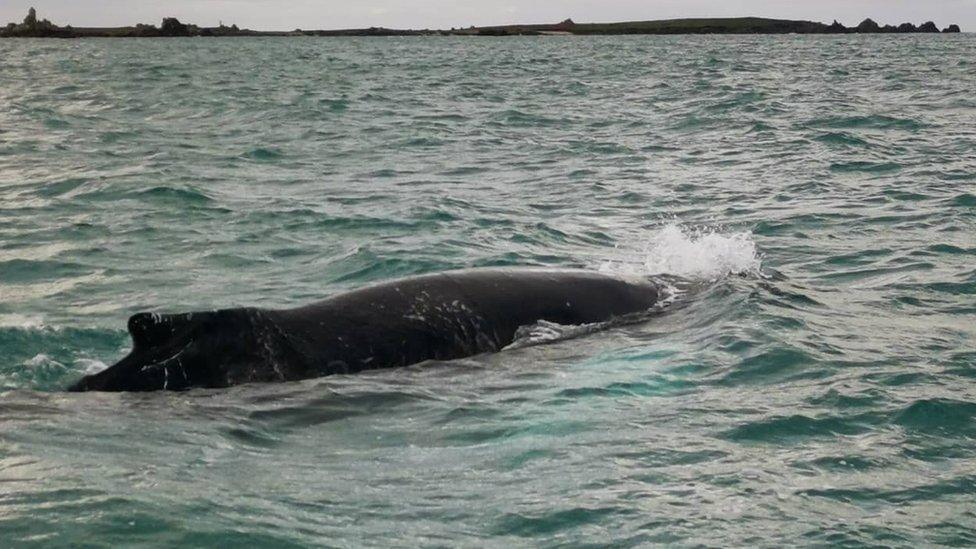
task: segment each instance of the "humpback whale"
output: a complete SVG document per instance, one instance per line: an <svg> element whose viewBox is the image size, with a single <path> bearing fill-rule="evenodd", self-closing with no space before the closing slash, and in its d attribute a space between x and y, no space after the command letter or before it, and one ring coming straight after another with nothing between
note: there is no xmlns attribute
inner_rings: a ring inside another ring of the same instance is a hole
<svg viewBox="0 0 976 549"><path fill-rule="evenodd" d="M625 279L585 270L530 268L479 268L415 276L380 283L341 294L307 306L290 309L239 308L179 314L138 313L127 321L133 347L130 353L108 369L85 377L70 387L70 391L145 391L227 387L244 383L288 381L381 368L405 366L429 360L450 360L503 349L514 341L519 328L544 321L567 325L599 323L651 310L661 297L661 287L647 279Z"/></svg>

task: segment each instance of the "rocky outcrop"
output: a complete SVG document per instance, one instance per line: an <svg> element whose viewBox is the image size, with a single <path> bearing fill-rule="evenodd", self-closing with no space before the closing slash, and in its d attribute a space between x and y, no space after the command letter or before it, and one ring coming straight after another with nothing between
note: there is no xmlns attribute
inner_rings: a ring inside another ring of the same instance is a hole
<svg viewBox="0 0 976 549"><path fill-rule="evenodd" d="M917 32L917 28L914 24L905 22L897 27L897 32L902 33L912 33Z"/></svg>
<svg viewBox="0 0 976 549"><path fill-rule="evenodd" d="M160 28L160 35L162 36L171 37L190 36L190 32L188 27L175 18L164 18Z"/></svg>
<svg viewBox="0 0 976 549"><path fill-rule="evenodd" d="M881 28L876 22L869 18L867 18L858 25L855 29L856 32L861 33L876 33L881 32Z"/></svg>
<svg viewBox="0 0 976 549"><path fill-rule="evenodd" d="M5 27L0 30L0 36L25 37L71 37L71 32L70 28L62 28L55 25L46 19L38 20L36 10L32 7L21 24L10 23Z"/></svg>
<svg viewBox="0 0 976 549"><path fill-rule="evenodd" d="M830 33L845 33L849 31L844 25L840 23L835 19L832 24L827 28Z"/></svg>
<svg viewBox="0 0 976 549"><path fill-rule="evenodd" d="M557 30L567 31L571 31L575 24L571 18L567 18L567 19L559 23L555 26Z"/></svg>
<svg viewBox="0 0 976 549"><path fill-rule="evenodd" d="M941 32L946 33L960 33L961 31L960 27L959 26L955 24L951 24Z"/></svg>
<svg viewBox="0 0 976 549"><path fill-rule="evenodd" d="M0 37L47 37L68 38L91 37L156 37L227 36L282 35L288 33L262 33L238 28L236 24L229 27L222 25L212 28L201 28L191 24L184 24L175 18L164 18L160 27L148 24L138 24L134 26L111 28L75 28L69 25L62 27L55 25L46 19L38 20L36 9L31 8L21 24L12 23L0 28Z"/></svg>
<svg viewBox="0 0 976 549"><path fill-rule="evenodd" d="M920 26L918 29L918 32L923 33L936 33L940 32L937 26L932 21L928 21Z"/></svg>
<svg viewBox="0 0 976 549"><path fill-rule="evenodd" d="M25 29L30 30L35 30L37 26L37 19L35 7L31 7L28 12L28 14L23 21L23 25Z"/></svg>

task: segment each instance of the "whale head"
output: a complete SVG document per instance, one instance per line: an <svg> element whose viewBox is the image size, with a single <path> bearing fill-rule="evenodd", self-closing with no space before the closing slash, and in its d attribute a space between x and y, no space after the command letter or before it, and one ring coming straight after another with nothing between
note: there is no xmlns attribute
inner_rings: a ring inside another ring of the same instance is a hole
<svg viewBox="0 0 976 549"><path fill-rule="evenodd" d="M136 391L181 390L197 387L219 388L249 380L276 376L277 371L271 351L272 347L256 328L256 321L260 316L254 309L231 309L219 311L170 315L140 313L132 316L127 323L133 346L131 352L120 361L103 371L83 378L67 389L74 392L91 391Z"/></svg>

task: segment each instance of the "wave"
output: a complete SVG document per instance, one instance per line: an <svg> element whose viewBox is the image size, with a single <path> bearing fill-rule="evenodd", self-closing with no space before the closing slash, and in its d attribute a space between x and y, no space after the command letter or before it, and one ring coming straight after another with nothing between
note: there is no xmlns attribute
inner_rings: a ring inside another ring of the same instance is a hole
<svg viewBox="0 0 976 549"><path fill-rule="evenodd" d="M45 327L44 319L39 315L28 315L16 313L0 314L0 329L8 328L27 329L40 329Z"/></svg>
<svg viewBox="0 0 976 549"><path fill-rule="evenodd" d="M129 346L128 335L122 330L54 324L41 316L31 316L15 314L0 314L0 348L3 352L0 356L0 391L23 389L42 391L58 390L77 377L98 372L108 367L107 363L99 359L118 355Z"/></svg>
<svg viewBox="0 0 976 549"><path fill-rule="evenodd" d="M900 118L881 115L868 115L866 116L836 116L811 120L807 122L805 126L816 128L857 129L903 130L912 131L919 130L925 127L921 122L908 118Z"/></svg>
<svg viewBox="0 0 976 549"><path fill-rule="evenodd" d="M273 162L278 160L284 156L284 153L280 150L272 148L255 148L244 153L241 157L258 162Z"/></svg>

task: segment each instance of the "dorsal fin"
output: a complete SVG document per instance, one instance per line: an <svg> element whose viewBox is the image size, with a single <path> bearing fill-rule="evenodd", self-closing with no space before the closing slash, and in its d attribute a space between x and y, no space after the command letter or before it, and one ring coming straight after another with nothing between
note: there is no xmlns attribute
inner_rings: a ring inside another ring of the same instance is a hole
<svg viewBox="0 0 976 549"><path fill-rule="evenodd" d="M166 315L155 313L139 313L129 317L128 328L135 349L142 349L163 344L188 325L192 319L193 313L187 314Z"/></svg>

